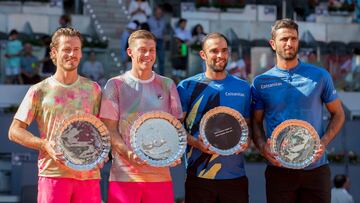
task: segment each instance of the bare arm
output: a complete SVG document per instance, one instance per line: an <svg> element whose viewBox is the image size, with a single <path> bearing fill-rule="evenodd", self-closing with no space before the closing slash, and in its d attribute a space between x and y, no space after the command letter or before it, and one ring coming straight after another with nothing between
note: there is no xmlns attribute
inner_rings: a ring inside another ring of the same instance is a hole
<svg viewBox="0 0 360 203"><path fill-rule="evenodd" d="M37 137L27 130L28 125L24 122L14 119L12 122L10 127L8 136L10 140L31 149L40 150L42 149L45 142L44 140L38 137Z"/></svg>
<svg viewBox="0 0 360 203"><path fill-rule="evenodd" d="M57 162L59 163L63 163L63 161L62 154L55 151L55 142L51 141L48 141L35 136L31 132L27 130L28 125L24 122L14 119L10 127L8 136L10 140L26 147L40 151L42 151L46 152L49 156Z"/></svg>
<svg viewBox="0 0 360 203"><path fill-rule="evenodd" d="M141 160L138 156L135 155L133 151L128 148L122 138L118 130L118 121L107 119L102 119L102 120L107 127L109 131L111 140L111 145L114 151L118 154L126 159L133 164L138 165L142 165L146 164L146 162Z"/></svg>
<svg viewBox="0 0 360 203"><path fill-rule="evenodd" d="M264 112L263 110L255 110L252 114L252 122L251 120L252 126L252 138L255 145L263 156L269 161L273 164L277 166L281 166L281 163L275 159L275 154L270 151L270 145L269 138L267 141L265 135L264 128L263 124Z"/></svg>
<svg viewBox="0 0 360 203"><path fill-rule="evenodd" d="M263 126L264 111L262 110L255 110L252 114L252 138L255 145L259 150L261 152L265 145L266 145L265 134Z"/></svg>
<svg viewBox="0 0 360 203"><path fill-rule="evenodd" d="M314 162L315 162L322 156L326 149L326 146L332 141L343 125L345 118L344 112L341 103L339 99L337 99L327 104L326 105L327 108L331 115L330 121L323 136L320 141L320 145L318 149L315 154L313 163Z"/></svg>
<svg viewBox="0 0 360 203"><path fill-rule="evenodd" d="M331 117L330 121L322 138L321 139L322 144L324 144L326 146L333 140L344 124L345 116L341 103L342 102L338 99L327 104L326 105L326 106L331 115Z"/></svg>

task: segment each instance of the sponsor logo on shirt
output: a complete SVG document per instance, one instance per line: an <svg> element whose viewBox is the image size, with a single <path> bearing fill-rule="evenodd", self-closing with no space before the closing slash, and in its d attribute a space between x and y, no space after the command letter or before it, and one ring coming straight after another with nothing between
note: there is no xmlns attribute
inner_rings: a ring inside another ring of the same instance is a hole
<svg viewBox="0 0 360 203"><path fill-rule="evenodd" d="M238 92L225 92L225 96L238 96L243 97L246 95L244 93Z"/></svg>
<svg viewBox="0 0 360 203"><path fill-rule="evenodd" d="M280 82L274 82L276 83L265 84L261 84L260 88L261 86L261 89L271 88L272 87L280 86L283 84Z"/></svg>

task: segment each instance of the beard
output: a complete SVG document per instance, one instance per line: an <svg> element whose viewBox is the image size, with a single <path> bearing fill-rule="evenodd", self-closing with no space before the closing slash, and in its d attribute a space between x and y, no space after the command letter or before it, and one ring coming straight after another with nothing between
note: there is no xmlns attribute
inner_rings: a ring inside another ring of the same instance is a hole
<svg viewBox="0 0 360 203"><path fill-rule="evenodd" d="M223 66L218 66L214 64L216 63L210 64L208 64L208 67L213 71L218 73L220 72L224 72L225 69L227 65L227 60Z"/></svg>
<svg viewBox="0 0 360 203"><path fill-rule="evenodd" d="M73 71L77 69L77 66L72 66L70 67L64 67L64 70L69 71Z"/></svg>
<svg viewBox="0 0 360 203"><path fill-rule="evenodd" d="M278 51L277 54L278 55L283 59L287 61L290 61L296 59L298 52L298 48L294 48L293 50L295 51L288 53L287 54L285 50Z"/></svg>
<svg viewBox="0 0 360 203"><path fill-rule="evenodd" d="M73 71L77 69L79 64L80 63L75 62L77 63L66 64L66 63L62 66L65 71Z"/></svg>

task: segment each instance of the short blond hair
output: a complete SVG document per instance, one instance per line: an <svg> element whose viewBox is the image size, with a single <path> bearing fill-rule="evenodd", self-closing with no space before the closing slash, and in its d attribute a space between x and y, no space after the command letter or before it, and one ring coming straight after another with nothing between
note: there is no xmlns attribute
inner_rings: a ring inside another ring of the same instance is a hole
<svg viewBox="0 0 360 203"><path fill-rule="evenodd" d="M129 48L133 44L135 40L140 39L144 39L153 40L156 44L156 37L150 32L146 30L138 30L134 32L133 32L130 36L128 40Z"/></svg>
<svg viewBox="0 0 360 203"><path fill-rule="evenodd" d="M81 42L81 47L83 44L83 39L79 31L71 27L67 27L65 28L60 28L55 31L52 36L52 40L50 44L50 56L54 64L56 65L56 57L52 55L52 54L51 50L54 48L57 50L59 46L59 40L61 36L72 37L77 37L79 38Z"/></svg>

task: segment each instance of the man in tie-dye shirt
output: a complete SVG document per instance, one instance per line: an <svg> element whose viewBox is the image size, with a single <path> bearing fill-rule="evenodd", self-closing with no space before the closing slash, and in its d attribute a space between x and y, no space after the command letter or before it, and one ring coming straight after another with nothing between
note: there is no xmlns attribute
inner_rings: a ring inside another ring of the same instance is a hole
<svg viewBox="0 0 360 203"><path fill-rule="evenodd" d="M130 142L130 130L131 126L138 117L147 112L152 111L162 111L167 112L180 119L182 111L178 94L174 82L170 79L159 75L152 71L152 68L156 58L156 38L149 32L142 29L131 34L128 41L129 45L127 52L132 60L132 69L124 74L113 78L108 81L105 87L101 104L100 116L109 129L111 135L113 154L113 160L110 175L108 198L108 203L117 202L125 202L138 203L142 202L157 203L174 203L174 196L169 167L153 167L148 165L137 157L131 149Z"/></svg>
<svg viewBox="0 0 360 203"><path fill-rule="evenodd" d="M54 33L50 46L51 50L50 55L57 69L54 75L32 86L27 93L20 106L9 129L9 139L22 145L39 151L38 168L39 168L38 191L38 202L55 203L70 203L86 202L97 203L101 202L99 181L100 177L100 173L98 168L87 171L76 171L64 166L63 155L56 152L56 128L63 120L77 112L87 113L95 115L98 115L101 98L101 90L98 84L78 75L77 70L82 54L82 38L79 32L72 28L61 28ZM39 128L40 136L38 137L31 133L27 128L35 118Z"/></svg>

